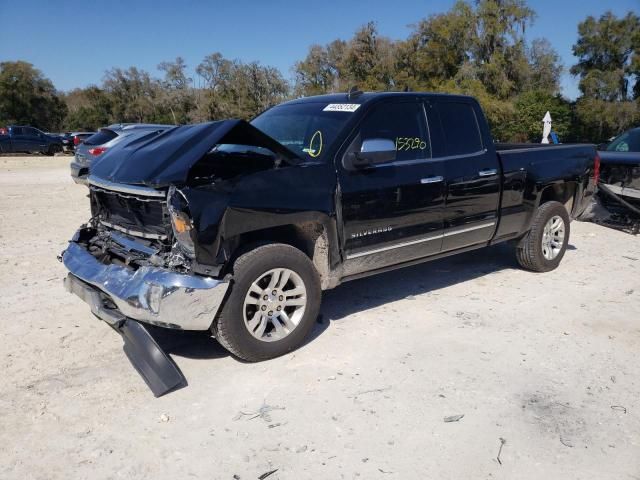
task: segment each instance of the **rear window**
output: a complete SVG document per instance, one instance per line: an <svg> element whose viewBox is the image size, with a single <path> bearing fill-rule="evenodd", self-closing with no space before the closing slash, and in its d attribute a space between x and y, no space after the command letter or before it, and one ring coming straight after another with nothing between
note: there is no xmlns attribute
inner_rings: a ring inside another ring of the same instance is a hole
<svg viewBox="0 0 640 480"><path fill-rule="evenodd" d="M100 131L92 135L84 141L84 145L102 145L108 142L118 136L114 131L107 129L101 129Z"/></svg>
<svg viewBox="0 0 640 480"><path fill-rule="evenodd" d="M461 155L474 153L482 150L482 142L474 110L470 104L454 102L443 102L438 105L438 110L445 139L446 155Z"/></svg>

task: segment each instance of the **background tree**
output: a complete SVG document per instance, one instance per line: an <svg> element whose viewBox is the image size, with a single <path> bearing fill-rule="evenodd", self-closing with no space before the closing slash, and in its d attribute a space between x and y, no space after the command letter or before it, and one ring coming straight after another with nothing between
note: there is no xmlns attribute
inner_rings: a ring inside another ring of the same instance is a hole
<svg viewBox="0 0 640 480"><path fill-rule="evenodd" d="M381 35L374 21L366 23L345 40L337 38L325 45L311 45L306 56L294 64L292 87L277 69L257 63L228 59L218 52L208 55L195 67L195 83L183 58L161 62L153 74L132 66L127 69L114 68L106 72L102 84L58 94L49 80L25 61L0 63L0 123L28 123L48 129L58 129L63 118L66 129L87 129L118 122L154 122L178 124L229 118L251 118L265 109L288 98L344 91L355 85L364 90L378 91L406 89L467 94L476 97L482 105L497 141L540 141L544 112L550 111L561 140L599 142L640 122L640 18L633 11L620 18L608 12L598 18L588 17L578 25L578 36L574 49L577 60L570 72L579 77L580 97L574 103L560 97L560 80L563 68L558 54L547 40L526 38L526 30L534 21L535 13L524 0L458 0L448 11L417 20L406 39L393 40Z"/></svg>
<svg viewBox="0 0 640 480"><path fill-rule="evenodd" d="M105 91L96 86L90 86L83 89L75 89L67 93L63 97L68 109L68 113L64 122L64 129L68 131L75 130L80 130L93 131L112 122L112 104L111 100Z"/></svg>
<svg viewBox="0 0 640 480"><path fill-rule="evenodd" d="M637 102L631 101L633 95L638 96L639 91L638 82L639 77L638 58L640 51L640 17L631 12L619 19L612 12L607 12L598 19L590 16L578 25L578 39L572 50L578 61L571 69L571 73L580 77L579 87L582 94L576 103L576 112L580 126L580 135L600 142L620 132L640 119L640 113Z"/></svg>
<svg viewBox="0 0 640 480"><path fill-rule="evenodd" d="M524 0L479 0L474 3L458 0L448 12L429 16L415 24L407 40L393 41L379 35L375 25L371 22L357 30L352 38L346 41L337 41L325 46L312 45L306 58L295 65L296 85L295 91L299 96L347 90L349 86L356 85L365 90L401 90L407 87L413 90L469 94L479 98L496 137L503 141L530 138L529 130L525 128L518 130L515 123L518 117L516 101L523 93L545 90L551 99L559 92L562 67L558 55L548 41L537 39L528 44L525 37L526 27L533 22L535 15ZM339 55L328 55L332 51L339 51ZM542 128L541 115L538 130Z"/></svg>
<svg viewBox="0 0 640 480"><path fill-rule="evenodd" d="M345 82L345 75L341 70L346 46L346 42L340 40L336 40L324 47L317 44L310 47L309 52L304 60L296 62L294 67L295 79L295 93L299 96L317 95L337 91L341 89L341 83Z"/></svg>
<svg viewBox="0 0 640 480"><path fill-rule="evenodd" d="M125 70L118 68L114 68L106 72L103 82L103 89L111 97L113 116L120 122L150 122L162 120L163 112L159 110L160 85L158 80L153 79L149 73L136 67L130 67Z"/></svg>
<svg viewBox="0 0 640 480"><path fill-rule="evenodd" d="M265 67L256 62L245 64L237 60L227 60L220 53L216 52L206 57L198 66L196 72L204 79L204 100L197 117L204 120L212 120L231 117L236 118L249 119L269 107L281 102L289 96L289 85L278 70L272 67Z"/></svg>
<svg viewBox="0 0 640 480"><path fill-rule="evenodd" d="M509 135L512 140L520 142L541 142L541 120L548 110L552 118L553 129L564 142L572 141L573 131L573 115L571 103L559 96L546 90L531 90L520 95L514 102L514 122L510 128Z"/></svg>
<svg viewBox="0 0 640 480"><path fill-rule="evenodd" d="M158 70L164 73L164 78L161 82L160 103L164 110L168 109L171 114L171 118L170 122L174 124L185 124L189 122L190 118L190 113L196 105L193 91L191 87L193 82L186 72L187 65L182 57L178 57L172 62L163 62L158 65Z"/></svg>
<svg viewBox="0 0 640 480"><path fill-rule="evenodd" d="M22 61L15 62L0 62L0 125L17 124L34 126L46 131L56 131L61 128L62 122L67 113L67 107L56 91L51 81L30 63Z"/></svg>
<svg viewBox="0 0 640 480"><path fill-rule="evenodd" d="M560 79L563 69L559 56L547 39L534 39L527 50L527 54L529 65L528 78L526 79L525 90L544 90L556 94L560 92Z"/></svg>
<svg viewBox="0 0 640 480"><path fill-rule="evenodd" d="M374 22L369 23L357 30L354 36L346 45L343 57L339 67L345 82L351 86L356 85L365 90L382 91L393 89L395 85L394 77L396 72L395 45L390 39L379 35Z"/></svg>
<svg viewBox="0 0 640 480"><path fill-rule="evenodd" d="M397 81L399 86L405 86L415 90L430 90L435 89L444 82L456 76L462 66L470 60L471 40L470 32L474 27L474 10L467 2L457 1L449 12L434 15L422 20L415 25L407 40L399 42L398 49L398 74Z"/></svg>

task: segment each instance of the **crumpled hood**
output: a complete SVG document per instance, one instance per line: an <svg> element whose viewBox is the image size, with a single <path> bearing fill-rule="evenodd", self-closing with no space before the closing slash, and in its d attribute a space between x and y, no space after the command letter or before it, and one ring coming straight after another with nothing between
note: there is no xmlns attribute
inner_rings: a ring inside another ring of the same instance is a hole
<svg viewBox="0 0 640 480"><path fill-rule="evenodd" d="M187 179L190 169L212 148L218 144L236 144L267 148L285 161L292 164L297 163L297 156L281 144L243 120L223 120L192 125L180 126L165 131L159 134L151 133L117 145L95 160L91 168L91 176L117 183L144 185L157 188L173 184L183 184Z"/></svg>

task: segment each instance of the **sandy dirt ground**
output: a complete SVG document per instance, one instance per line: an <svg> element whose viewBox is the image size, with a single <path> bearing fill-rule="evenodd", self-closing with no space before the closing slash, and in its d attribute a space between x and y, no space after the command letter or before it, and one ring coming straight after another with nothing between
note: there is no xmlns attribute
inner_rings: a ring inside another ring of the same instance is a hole
<svg viewBox="0 0 640 480"><path fill-rule="evenodd" d="M125 358L120 337L90 314L87 305L62 289L63 267L56 259L75 229L88 218L87 188L73 184L68 174L69 157L0 157L0 479L200 478L205 479L640 479L640 238L590 224L573 222L569 249L559 269L546 275L520 271L508 246L500 246L348 283L324 295L321 319L308 343L290 355L260 364L246 364L231 357L207 335L175 333L162 340L190 382L188 387L156 400ZM465 415L456 422L444 422L445 416Z"/></svg>

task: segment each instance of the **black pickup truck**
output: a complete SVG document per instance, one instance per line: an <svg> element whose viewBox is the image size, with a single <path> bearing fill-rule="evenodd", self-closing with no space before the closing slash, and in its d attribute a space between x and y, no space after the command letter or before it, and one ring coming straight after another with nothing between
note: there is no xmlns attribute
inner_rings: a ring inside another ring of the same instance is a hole
<svg viewBox="0 0 640 480"><path fill-rule="evenodd" d="M484 115L475 99L463 96L413 93L356 93L301 98L269 109L250 122L230 120L175 127L151 138L139 138L113 148L95 165L89 178L92 219L78 230L61 257L69 272L65 287L89 303L94 314L114 327L125 338L125 352L157 395L184 382L177 369L148 334L145 324L175 329L210 331L233 355L253 362L284 354L300 345L318 316L322 291L364 276L509 241L513 243L518 262L529 271L544 272L558 267L569 241L570 219L582 211L594 191L597 155L594 145L566 145L554 146L494 145Z"/></svg>
<svg viewBox="0 0 640 480"><path fill-rule="evenodd" d="M63 151L63 144L61 136L47 134L33 127L25 126L9 126L4 128L0 128L0 153L40 153L52 156L56 153Z"/></svg>

